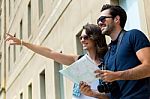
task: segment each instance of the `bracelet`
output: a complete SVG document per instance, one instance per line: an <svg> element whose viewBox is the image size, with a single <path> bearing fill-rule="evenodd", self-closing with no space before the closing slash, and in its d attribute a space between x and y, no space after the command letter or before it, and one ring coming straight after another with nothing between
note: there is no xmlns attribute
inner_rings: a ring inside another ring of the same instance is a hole
<svg viewBox="0 0 150 99"><path fill-rule="evenodd" d="M21 48L23 46L23 42L21 38L20 42Z"/></svg>

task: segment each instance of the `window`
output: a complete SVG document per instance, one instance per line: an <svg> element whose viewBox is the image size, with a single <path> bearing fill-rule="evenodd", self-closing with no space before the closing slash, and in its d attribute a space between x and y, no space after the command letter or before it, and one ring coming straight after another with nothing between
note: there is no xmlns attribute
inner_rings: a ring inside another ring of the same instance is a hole
<svg viewBox="0 0 150 99"><path fill-rule="evenodd" d="M43 12L43 0L38 0L39 10L39 18L42 16Z"/></svg>
<svg viewBox="0 0 150 99"><path fill-rule="evenodd" d="M54 70L55 76L54 74L55 78L54 76L55 80L55 86L56 90L55 88L55 93L56 99L65 99L64 96L64 85L63 76L59 73L59 69L60 70L63 68L62 65L56 62L54 64Z"/></svg>
<svg viewBox="0 0 150 99"><path fill-rule="evenodd" d="M2 26L2 22L1 18L2 18L0 14L0 41L1 39L1 34Z"/></svg>
<svg viewBox="0 0 150 99"><path fill-rule="evenodd" d="M77 54L80 55L81 55L86 53L85 49L84 51L79 38L81 34L81 30L76 36L76 42L77 50Z"/></svg>
<svg viewBox="0 0 150 99"><path fill-rule="evenodd" d="M13 51L14 56L13 54L14 58L14 63L16 60L16 45L13 46L13 49L14 53ZM16 34L13 36L16 37Z"/></svg>
<svg viewBox="0 0 150 99"><path fill-rule="evenodd" d="M16 60L16 45L13 46L13 49L14 53L13 51L14 56L13 54L14 58L14 63Z"/></svg>
<svg viewBox="0 0 150 99"><path fill-rule="evenodd" d="M10 72L11 67L10 66L10 60L11 62L10 57L11 57L10 52L10 45L8 48L8 71Z"/></svg>
<svg viewBox="0 0 150 99"><path fill-rule="evenodd" d="M127 14L127 21L125 27L126 30L129 30L135 28L141 30L140 22L139 11L138 4L138 0L119 0L119 5L123 7L125 10Z"/></svg>
<svg viewBox="0 0 150 99"><path fill-rule="evenodd" d="M24 38L23 37L23 32L22 34L23 30L23 25L22 27L23 24L21 19L20 24L20 39ZM20 52L22 50L22 46L20 46Z"/></svg>
<svg viewBox="0 0 150 99"><path fill-rule="evenodd" d="M2 71L1 68L2 70L1 65L1 55L0 58L0 89L1 87L1 77Z"/></svg>
<svg viewBox="0 0 150 99"><path fill-rule="evenodd" d="M15 7L15 0L12 2L14 2L13 5L14 9Z"/></svg>
<svg viewBox="0 0 150 99"><path fill-rule="evenodd" d="M23 99L23 93L20 94L20 99Z"/></svg>
<svg viewBox="0 0 150 99"><path fill-rule="evenodd" d="M45 82L45 70L41 72L40 75L40 99L46 99L46 91L45 87L46 89Z"/></svg>
<svg viewBox="0 0 150 99"><path fill-rule="evenodd" d="M30 37L31 33L31 0L28 5L28 39Z"/></svg>
<svg viewBox="0 0 150 99"><path fill-rule="evenodd" d="M11 0L9 0L9 18L11 15Z"/></svg>
<svg viewBox="0 0 150 99"><path fill-rule="evenodd" d="M31 83L28 87L28 99L32 99L32 85Z"/></svg>

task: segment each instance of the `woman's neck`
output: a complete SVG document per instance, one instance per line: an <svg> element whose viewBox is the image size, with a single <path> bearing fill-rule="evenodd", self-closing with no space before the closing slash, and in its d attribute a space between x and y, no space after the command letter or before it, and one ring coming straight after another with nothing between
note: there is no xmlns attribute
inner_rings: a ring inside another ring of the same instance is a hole
<svg viewBox="0 0 150 99"><path fill-rule="evenodd" d="M100 58L96 56L96 51L87 51L88 56L92 59L95 64L99 65L100 63Z"/></svg>

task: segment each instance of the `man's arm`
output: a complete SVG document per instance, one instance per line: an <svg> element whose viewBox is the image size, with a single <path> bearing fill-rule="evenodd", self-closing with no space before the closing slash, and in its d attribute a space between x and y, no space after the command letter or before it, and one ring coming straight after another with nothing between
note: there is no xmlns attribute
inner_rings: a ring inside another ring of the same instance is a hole
<svg viewBox="0 0 150 99"><path fill-rule="evenodd" d="M130 69L123 71L118 71L119 75L119 80L135 80L144 78L149 77L150 77L150 47L145 47L147 48L143 48L136 52L136 54L138 58L141 62L141 64L131 69Z"/></svg>
<svg viewBox="0 0 150 99"><path fill-rule="evenodd" d="M136 66L133 68L127 70L121 71L117 71L115 72L107 70L96 70L95 73L99 73L95 76L98 78L100 77L103 80L107 82L111 82L117 80L136 80L148 77L150 77L150 47L146 47L144 48L143 48L137 51L136 54L141 63L140 65Z"/></svg>

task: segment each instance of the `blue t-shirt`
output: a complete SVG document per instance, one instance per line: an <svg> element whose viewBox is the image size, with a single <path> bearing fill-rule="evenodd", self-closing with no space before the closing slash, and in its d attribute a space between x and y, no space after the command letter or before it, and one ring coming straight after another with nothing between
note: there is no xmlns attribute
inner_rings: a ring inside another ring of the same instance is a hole
<svg viewBox="0 0 150 99"><path fill-rule="evenodd" d="M133 68L141 63L138 59L136 55L136 52L141 49L146 47L150 47L150 45L149 41L145 35L140 31L135 29L128 31L125 32L119 45L118 52L117 50L117 55L115 54L116 52L118 39L110 43L110 48L108 52L106 54L104 58L105 64L106 65L108 70L117 71L127 70L128 69ZM120 90L116 90L112 92L111 91L110 98L113 99L149 99L150 95L150 78L143 78L145 79L137 80L121 80L116 82L120 85L119 86Z"/></svg>

